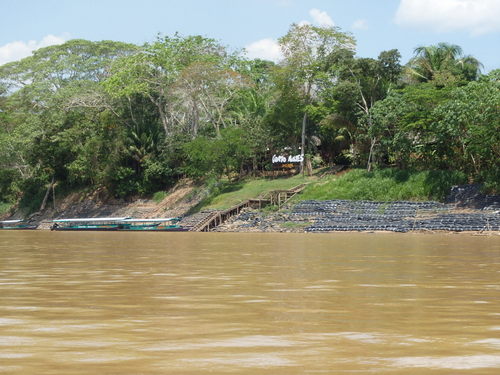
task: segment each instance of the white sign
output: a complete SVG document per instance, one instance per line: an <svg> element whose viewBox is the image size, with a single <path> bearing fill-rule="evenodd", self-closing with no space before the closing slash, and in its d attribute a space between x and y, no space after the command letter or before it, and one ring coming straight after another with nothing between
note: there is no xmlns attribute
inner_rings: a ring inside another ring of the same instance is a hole
<svg viewBox="0 0 500 375"><path fill-rule="evenodd" d="M272 158L272 163L299 163L303 162L303 156L299 154L294 156L291 155L287 157L282 155L273 155Z"/></svg>

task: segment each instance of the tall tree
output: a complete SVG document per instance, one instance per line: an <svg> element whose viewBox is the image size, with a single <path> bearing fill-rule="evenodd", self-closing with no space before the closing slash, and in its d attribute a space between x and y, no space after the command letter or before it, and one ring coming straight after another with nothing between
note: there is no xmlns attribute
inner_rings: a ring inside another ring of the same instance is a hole
<svg viewBox="0 0 500 375"><path fill-rule="evenodd" d="M201 125L208 125L213 127L216 135L220 138L220 129L229 125L231 120L228 116L227 110L228 106L240 90L247 86L245 78L237 72L229 68L210 62L202 62L200 63L193 63L186 67L172 86L172 104L169 110L176 116L179 126L190 134L196 136Z"/></svg>
<svg viewBox="0 0 500 375"><path fill-rule="evenodd" d="M477 59L469 55L464 55L461 47L457 45L445 43L440 43L435 45L417 47L414 51L414 56L409 63L409 73L420 82L436 81L439 85L444 85L462 80L469 81L476 80L479 76L482 65Z"/></svg>
<svg viewBox="0 0 500 375"><path fill-rule="evenodd" d="M449 165L458 170L462 170L475 180L482 182L488 181L497 191L500 187L500 81L480 82L472 82L465 86L454 89L449 100L437 108L433 114L437 122L435 138L437 143L443 151L440 157L446 160Z"/></svg>
<svg viewBox="0 0 500 375"><path fill-rule="evenodd" d="M278 40L284 57L282 67L284 71L285 79L294 82L293 86L298 90L303 98L304 104L301 134L301 159L304 160L306 141L306 128L308 120L307 110L306 109L316 95L318 88L317 83L326 73L331 67L334 61L331 57L340 50L354 51L355 47L355 40L351 35L340 31L340 29L335 27L318 27L307 24L301 25L293 24L287 34ZM304 172L304 163L302 160L301 165L301 171Z"/></svg>
<svg viewBox="0 0 500 375"><path fill-rule="evenodd" d="M322 100L330 106L331 112L322 123L333 129L338 129L343 136L348 135L352 145L352 155L361 160L367 155L365 160L368 171L372 168L375 147L379 144L379 137L374 130L371 109L377 101L385 98L391 90L398 86L402 69L400 63L401 54L396 50L381 52L378 59L366 58L356 58L353 53L339 53L334 56L336 63L337 70L332 72L329 78L334 84L325 85L322 95Z"/></svg>
<svg viewBox="0 0 500 375"><path fill-rule="evenodd" d="M359 121L360 125L365 125L367 135L369 139L370 143L367 161L367 170L370 171L372 167L374 152L375 147L380 140L374 127L371 110L376 101L385 98L391 89L391 87L397 83L401 69L399 62L401 57L397 50L383 51L379 56L378 60L362 58L356 59L352 69L350 69L351 74L357 85L360 99L357 104L363 114L362 120Z"/></svg>
<svg viewBox="0 0 500 375"><path fill-rule="evenodd" d="M180 78L186 68L194 64L199 64L205 66L220 66L224 64L228 55L224 47L218 44L215 40L198 36L192 36L184 37L177 34L172 37L158 37L154 43L146 44L141 52L132 56L119 60L113 67L113 75L104 83L108 93L116 98L122 98L127 100L134 95L139 95L148 99L155 107L167 138L172 135L177 125L182 122L184 113L179 118L179 113L173 110L175 95L173 91L174 85Z"/></svg>
<svg viewBox="0 0 500 375"><path fill-rule="evenodd" d="M70 171L69 167L79 155L74 143L66 142L69 135L82 142L93 133L88 130L99 123L98 112L84 114L82 110L68 103L75 102L74 98L85 92L92 92L108 74L112 61L118 57L127 55L136 51L137 47L130 44L109 41L95 42L80 40L72 40L61 45L48 47L37 50L31 57L0 66L0 85L6 87L4 108L8 116L8 128L1 129L4 133L6 148L12 150L8 163L16 168L24 182L33 186L24 186L24 190L39 189L50 180L68 181Z"/></svg>

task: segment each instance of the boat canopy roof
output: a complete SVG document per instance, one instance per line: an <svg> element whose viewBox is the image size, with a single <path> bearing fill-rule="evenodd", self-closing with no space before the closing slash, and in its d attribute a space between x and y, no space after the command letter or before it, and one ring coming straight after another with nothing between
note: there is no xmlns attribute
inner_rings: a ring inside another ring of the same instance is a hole
<svg viewBox="0 0 500 375"><path fill-rule="evenodd" d="M19 219L17 220L8 220L0 221L1 224L7 224L18 223L23 222L23 220L19 220Z"/></svg>
<svg viewBox="0 0 500 375"><path fill-rule="evenodd" d="M131 218L129 217L107 217L103 218L78 218L58 219L52 221L55 223L63 223L82 222L100 222L123 221Z"/></svg>
<svg viewBox="0 0 500 375"><path fill-rule="evenodd" d="M122 221L126 222L166 222L180 219L176 217L172 217L170 218L161 218L143 219L139 219L129 218Z"/></svg>
<svg viewBox="0 0 500 375"><path fill-rule="evenodd" d="M138 223L140 222L145 223L157 223L174 221L180 219L179 217L159 218L147 218L139 219L141 218L121 217L104 217L102 218L77 218L57 219L52 221L55 223L88 223L111 222Z"/></svg>

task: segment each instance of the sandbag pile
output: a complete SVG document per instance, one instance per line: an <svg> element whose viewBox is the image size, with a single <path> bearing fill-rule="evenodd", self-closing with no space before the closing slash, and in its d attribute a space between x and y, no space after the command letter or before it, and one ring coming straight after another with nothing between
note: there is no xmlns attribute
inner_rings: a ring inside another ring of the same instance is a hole
<svg viewBox="0 0 500 375"><path fill-rule="evenodd" d="M293 208L289 219L296 221L309 221L314 223L304 229L308 232L348 231L384 231L403 232L423 230L436 231L500 231L500 212L491 210L473 210L457 212L454 205L445 204L436 202L411 202L407 201L389 202L356 201L342 200L317 201L310 200L301 202Z"/></svg>

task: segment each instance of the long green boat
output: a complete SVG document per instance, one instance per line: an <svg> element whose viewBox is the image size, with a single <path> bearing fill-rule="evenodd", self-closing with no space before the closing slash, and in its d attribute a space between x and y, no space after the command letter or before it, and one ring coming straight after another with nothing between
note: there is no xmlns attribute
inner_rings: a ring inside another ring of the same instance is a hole
<svg viewBox="0 0 500 375"><path fill-rule="evenodd" d="M115 231L124 226L123 221L131 218L127 217L106 217L102 218L77 218L59 219L53 220L53 224L50 230L67 231Z"/></svg>
<svg viewBox="0 0 500 375"><path fill-rule="evenodd" d="M177 217L173 217L169 218L142 219L134 219L132 218L123 220L124 226L118 230L127 231L187 231L188 229L178 224L181 218Z"/></svg>
<svg viewBox="0 0 500 375"><path fill-rule="evenodd" d="M128 217L107 217L105 218L81 218L59 219L53 220L53 224L50 230L65 231L186 231L187 229L178 224L181 218L167 218L145 219L136 219Z"/></svg>
<svg viewBox="0 0 500 375"><path fill-rule="evenodd" d="M0 221L0 229L15 230L27 230L36 229L37 227L36 225L28 224L30 223L23 221L25 220L2 220L4 221Z"/></svg>

